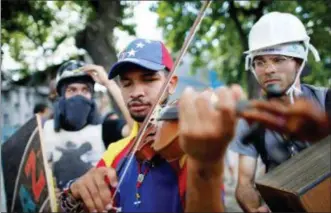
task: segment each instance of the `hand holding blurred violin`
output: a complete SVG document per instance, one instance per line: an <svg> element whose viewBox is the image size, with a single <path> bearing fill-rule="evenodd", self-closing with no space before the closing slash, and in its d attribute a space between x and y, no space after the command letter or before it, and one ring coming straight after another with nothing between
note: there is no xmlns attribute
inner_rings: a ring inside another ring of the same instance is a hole
<svg viewBox="0 0 331 213"><path fill-rule="evenodd" d="M288 105L276 100L266 101L251 101L248 108L238 114L249 122L258 122L262 124L267 128L278 132L299 140L305 140L313 142L318 141L322 139L331 133L331 122L326 113L316 103L306 99L302 98L296 100L294 104Z"/></svg>
<svg viewBox="0 0 331 213"><path fill-rule="evenodd" d="M186 89L179 101L179 142L182 149L189 157L199 162L206 162L210 163L217 162L222 158L229 143L234 136L236 123L236 112L235 108L236 104L244 95L244 94L240 86L235 85L229 88L225 87L220 88L214 92L208 90L201 93L197 93L192 89ZM212 98L212 94L215 94L218 100L217 104L213 103Z"/></svg>

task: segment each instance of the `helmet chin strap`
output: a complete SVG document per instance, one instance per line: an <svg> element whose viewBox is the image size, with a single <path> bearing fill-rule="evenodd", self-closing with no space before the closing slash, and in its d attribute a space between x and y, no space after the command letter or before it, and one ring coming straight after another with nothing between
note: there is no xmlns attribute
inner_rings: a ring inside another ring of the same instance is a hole
<svg viewBox="0 0 331 213"><path fill-rule="evenodd" d="M301 89L300 88L296 88L296 84L298 83L304 67L308 58L308 53L312 46L316 52L312 51L315 57L316 61L320 60L316 50L313 46L309 44L309 41L308 41L304 43L304 45L306 48L305 53L305 57L302 62L291 85L284 91L286 91L285 94L289 96L290 100L290 103L293 104L294 102L294 97L299 95L301 93Z"/></svg>

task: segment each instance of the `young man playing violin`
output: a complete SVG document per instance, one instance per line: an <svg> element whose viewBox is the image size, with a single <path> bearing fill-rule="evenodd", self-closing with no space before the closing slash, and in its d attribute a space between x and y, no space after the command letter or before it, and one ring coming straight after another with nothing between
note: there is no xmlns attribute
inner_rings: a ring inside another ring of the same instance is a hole
<svg viewBox="0 0 331 213"><path fill-rule="evenodd" d="M121 53L119 61L112 67L109 73L109 78L118 77L120 87L124 100L131 115L135 122L132 132L128 137L111 144L96 168L92 169L80 178L71 182L62 194L60 202L62 207L66 212L81 211L99 211L119 210L127 212L147 212L220 211L224 210L221 192L223 165L223 159L227 145L234 135L235 121L235 104L241 97L243 93L240 87L223 88L214 92L223 103L216 109L211 103L211 90L199 94L190 89L186 90L179 101L179 143L182 150L185 154L180 160L170 163L160 157L155 163L138 158L131 150L139 129L146 118L153 105L157 100L157 95L167 78L168 73L173 64L170 54L160 41L152 41L140 39L136 39ZM166 103L167 98L174 90L177 83L177 76L172 76L165 95L160 103ZM133 156L131 162L129 156Z"/></svg>

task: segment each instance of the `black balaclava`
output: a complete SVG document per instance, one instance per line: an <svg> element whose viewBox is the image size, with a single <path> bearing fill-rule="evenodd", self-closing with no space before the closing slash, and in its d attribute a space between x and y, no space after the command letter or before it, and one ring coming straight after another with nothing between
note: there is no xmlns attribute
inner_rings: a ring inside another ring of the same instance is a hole
<svg viewBox="0 0 331 213"><path fill-rule="evenodd" d="M57 133L61 129L69 131L79 131L87 125L96 125L101 123L101 118L98 112L96 103L94 99L89 99L81 95L76 95L70 98L65 99L65 91L67 87L71 84L75 83L79 83L86 84L93 96L94 90L94 82L92 78L88 75L84 75L80 76L74 76L63 79L58 83L57 87L57 91L60 96L54 105L54 128ZM78 68L84 64L73 61L68 63L59 69L70 71Z"/></svg>

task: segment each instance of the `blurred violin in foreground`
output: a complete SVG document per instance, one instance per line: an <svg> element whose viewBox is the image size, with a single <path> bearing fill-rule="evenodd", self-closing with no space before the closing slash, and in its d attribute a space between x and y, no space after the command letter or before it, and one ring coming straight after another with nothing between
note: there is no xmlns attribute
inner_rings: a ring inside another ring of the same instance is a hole
<svg viewBox="0 0 331 213"><path fill-rule="evenodd" d="M331 133L331 119L323 109L314 102L303 98L299 98L292 104L285 104L276 99L267 101L263 100L241 101L237 106L237 116L244 119L250 124L257 123L267 128L278 132L290 138L305 141L315 142L322 139ZM156 156L161 156L169 162L180 159L184 153L181 149L179 143L179 128L177 103L175 102L163 108L163 109L153 125L151 123L143 137L143 141L136 152L136 156L142 159L151 160Z"/></svg>
<svg viewBox="0 0 331 213"><path fill-rule="evenodd" d="M299 98L292 104L285 105L285 104L277 100L263 101L251 101L247 104L247 108L238 113L239 115L250 123L257 122L269 129L276 131L287 136L298 140L314 142L322 139L331 134L331 119L325 111L316 103L310 100L303 98Z"/></svg>

